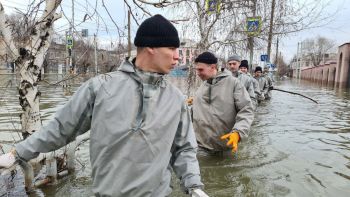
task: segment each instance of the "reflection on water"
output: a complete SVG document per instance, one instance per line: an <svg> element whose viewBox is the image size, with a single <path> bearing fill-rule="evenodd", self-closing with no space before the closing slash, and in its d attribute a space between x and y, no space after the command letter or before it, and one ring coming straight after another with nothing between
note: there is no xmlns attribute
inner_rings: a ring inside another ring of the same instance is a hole
<svg viewBox="0 0 350 197"><path fill-rule="evenodd" d="M272 99L262 104L258 109L249 138L245 142L239 143L239 151L237 160L230 156L200 157L201 172L206 191L212 196L219 197L248 196L349 196L350 188L350 115L349 104L350 95L348 90L336 90L332 88L319 86L307 82L291 81L283 81L274 85L281 89L298 92L317 100L319 104L314 103L302 97L281 92L274 91ZM78 152L77 173L73 176L67 177L59 181L57 185L51 186L42 189L38 189L30 196L88 196L93 194L90 189L91 181L90 176L91 170L89 164L88 143L85 143ZM7 144L4 149L9 149L13 139L18 140L15 130L20 128L18 115L19 111L16 87L1 89L0 102L0 144ZM44 123L51 118L54 112L70 98L61 87L52 87L44 86L39 88L42 92L41 105L41 113ZM178 180L173 176L174 191L172 196L187 196L181 193ZM173 80L178 85L182 86L182 90L187 90L186 82ZM1 81L0 85L6 83ZM4 191L1 186L0 191Z"/></svg>

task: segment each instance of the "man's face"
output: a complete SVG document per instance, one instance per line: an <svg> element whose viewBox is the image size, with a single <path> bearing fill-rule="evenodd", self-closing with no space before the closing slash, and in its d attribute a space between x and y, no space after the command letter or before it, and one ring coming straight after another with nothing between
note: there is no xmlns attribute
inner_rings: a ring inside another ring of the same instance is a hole
<svg viewBox="0 0 350 197"><path fill-rule="evenodd" d="M262 73L261 71L257 71L256 73L255 71L255 76L258 77L259 77L263 74Z"/></svg>
<svg viewBox="0 0 350 197"><path fill-rule="evenodd" d="M245 67L240 67L240 71L246 74L248 71L249 70Z"/></svg>
<svg viewBox="0 0 350 197"><path fill-rule="evenodd" d="M235 60L232 60L228 62L227 65L230 71L233 72L237 72L239 68L240 62Z"/></svg>
<svg viewBox="0 0 350 197"><path fill-rule="evenodd" d="M196 62L196 67L195 67L197 75L203 80L206 80L211 78L215 76L216 72L216 68L215 64L211 64L211 65L203 63L198 62L197 64Z"/></svg>
<svg viewBox="0 0 350 197"><path fill-rule="evenodd" d="M174 47L161 47L157 48L152 48L153 52L153 66L152 70L154 70L156 72L164 74L168 74L170 71L170 70L174 68L178 62L179 58L178 49Z"/></svg>

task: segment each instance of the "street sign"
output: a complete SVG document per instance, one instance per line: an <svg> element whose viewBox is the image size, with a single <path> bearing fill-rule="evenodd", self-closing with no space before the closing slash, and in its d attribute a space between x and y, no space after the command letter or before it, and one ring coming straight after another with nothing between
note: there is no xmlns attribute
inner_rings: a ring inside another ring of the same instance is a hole
<svg viewBox="0 0 350 197"><path fill-rule="evenodd" d="M82 29L82 37L88 37L88 29Z"/></svg>
<svg viewBox="0 0 350 197"><path fill-rule="evenodd" d="M270 68L271 67L273 69L277 68L276 67L276 65L275 64L271 64Z"/></svg>
<svg viewBox="0 0 350 197"><path fill-rule="evenodd" d="M260 57L261 61L266 62L269 60L268 55L261 55Z"/></svg>
<svg viewBox="0 0 350 197"><path fill-rule="evenodd" d="M205 3L205 8L208 13L208 14L217 13L215 12L219 13L220 12L220 8L221 0L206 0Z"/></svg>
<svg viewBox="0 0 350 197"><path fill-rule="evenodd" d="M66 44L67 48L70 48L70 50L73 46L73 40L72 36L67 36L66 40Z"/></svg>
<svg viewBox="0 0 350 197"><path fill-rule="evenodd" d="M261 28L261 17L259 16L257 17L249 17L247 18L246 29L248 35L251 36L256 36L260 34Z"/></svg>

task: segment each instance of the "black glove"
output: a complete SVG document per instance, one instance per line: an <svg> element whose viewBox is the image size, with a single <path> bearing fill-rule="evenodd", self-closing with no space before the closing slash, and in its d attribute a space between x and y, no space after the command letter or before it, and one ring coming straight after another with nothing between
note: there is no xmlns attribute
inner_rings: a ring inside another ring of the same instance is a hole
<svg viewBox="0 0 350 197"><path fill-rule="evenodd" d="M273 90L273 86L271 86L270 85L269 90Z"/></svg>

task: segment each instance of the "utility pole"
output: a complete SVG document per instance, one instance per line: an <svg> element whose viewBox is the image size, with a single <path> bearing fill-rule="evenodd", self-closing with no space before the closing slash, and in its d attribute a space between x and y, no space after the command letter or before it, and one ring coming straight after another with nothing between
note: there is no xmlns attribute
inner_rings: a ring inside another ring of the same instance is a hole
<svg viewBox="0 0 350 197"><path fill-rule="evenodd" d="M299 79L301 79L301 69L302 65L303 53L303 47L302 49L303 45L302 47L303 43L304 42L300 42L300 56L299 71Z"/></svg>
<svg viewBox="0 0 350 197"><path fill-rule="evenodd" d="M250 37L248 34L248 47L250 52L249 67L249 72L253 73L252 72L253 63L254 47L254 36L250 35ZM252 0L253 5L252 8L253 17L256 17L256 0Z"/></svg>
<svg viewBox="0 0 350 197"><path fill-rule="evenodd" d="M69 31L67 32L66 30L66 54L68 55L66 59L66 74L70 73L69 72L70 60L71 53L71 49L68 44L69 35Z"/></svg>
<svg viewBox="0 0 350 197"><path fill-rule="evenodd" d="M297 48L296 63L296 78L300 77L299 76L299 41L297 44Z"/></svg>
<svg viewBox="0 0 350 197"><path fill-rule="evenodd" d="M275 0L272 0L271 10L270 25L269 29L268 40L267 53L269 60L270 58L271 51L271 47L273 32L273 24L274 20L275 4Z"/></svg>
<svg viewBox="0 0 350 197"><path fill-rule="evenodd" d="M131 30L131 23L130 16L131 14L129 9L128 12L128 56L130 59L131 55L131 32L130 34Z"/></svg>
<svg viewBox="0 0 350 197"><path fill-rule="evenodd" d="M280 62L282 59L282 55L280 51L279 53L279 59L277 59L277 65L281 65L281 62Z"/></svg>
<svg viewBox="0 0 350 197"><path fill-rule="evenodd" d="M68 55L68 57L66 61L66 74L68 74L70 73L70 69L73 68L72 60L73 50L73 37L74 19L74 0L72 0L72 22L71 20L69 30L70 31L66 32L66 51Z"/></svg>
<svg viewBox="0 0 350 197"><path fill-rule="evenodd" d="M279 39L277 36L276 50L276 55L275 59L274 64L277 64L278 62L279 46Z"/></svg>
<svg viewBox="0 0 350 197"><path fill-rule="evenodd" d="M94 51L94 55L95 59L94 57L95 61L95 73L97 76L98 72L97 57L97 45L96 36L96 32L94 35L94 48L95 46Z"/></svg>
<svg viewBox="0 0 350 197"><path fill-rule="evenodd" d="M71 28L72 44L74 41L74 0L72 0L72 19ZM74 43L71 48L70 61L70 70L71 68L74 74L75 72L75 65L73 68L73 63L72 59L73 55L73 51Z"/></svg>

